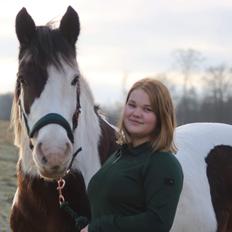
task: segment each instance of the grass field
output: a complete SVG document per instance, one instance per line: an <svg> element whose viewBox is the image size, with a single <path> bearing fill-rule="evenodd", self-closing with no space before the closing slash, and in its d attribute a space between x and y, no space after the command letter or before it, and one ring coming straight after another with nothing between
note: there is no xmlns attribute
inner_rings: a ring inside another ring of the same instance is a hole
<svg viewBox="0 0 232 232"><path fill-rule="evenodd" d="M9 128L9 122L0 120L0 232L9 232L9 216L11 205L16 188L16 164L18 156L17 154L17 150L12 144L12 139L13 141Z"/></svg>

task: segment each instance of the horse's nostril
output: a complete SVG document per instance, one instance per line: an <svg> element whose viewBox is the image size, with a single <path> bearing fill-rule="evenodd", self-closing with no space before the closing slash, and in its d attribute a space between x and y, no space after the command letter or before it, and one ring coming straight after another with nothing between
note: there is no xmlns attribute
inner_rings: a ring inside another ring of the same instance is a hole
<svg viewBox="0 0 232 232"><path fill-rule="evenodd" d="M59 169L59 167L60 166L56 165L52 167L52 170L55 171Z"/></svg>
<svg viewBox="0 0 232 232"><path fill-rule="evenodd" d="M45 164L48 162L47 158L44 156L42 156L42 163Z"/></svg>
<svg viewBox="0 0 232 232"><path fill-rule="evenodd" d="M36 148L38 152L38 153L43 154L42 148L42 144L43 143L39 142Z"/></svg>

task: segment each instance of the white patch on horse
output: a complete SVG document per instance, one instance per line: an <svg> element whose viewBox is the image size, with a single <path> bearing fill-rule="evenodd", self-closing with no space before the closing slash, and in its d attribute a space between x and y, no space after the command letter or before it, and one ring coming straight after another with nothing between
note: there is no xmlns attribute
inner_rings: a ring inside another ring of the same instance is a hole
<svg viewBox="0 0 232 232"><path fill-rule="evenodd" d="M11 209L14 209L12 208L18 204L18 199L19 201L18 196L19 192L18 194L19 190L17 187L15 194L14 195L14 196L12 204Z"/></svg>
<svg viewBox="0 0 232 232"><path fill-rule="evenodd" d="M184 183L173 226L171 232L187 232L185 231L197 232L216 231L217 223L214 210L212 205L209 185L206 173L206 165L205 158L214 146L223 144L232 145L232 133L231 126L225 124L209 123L195 123L177 127L175 135L175 141L178 148L177 157L182 166L184 174Z"/></svg>

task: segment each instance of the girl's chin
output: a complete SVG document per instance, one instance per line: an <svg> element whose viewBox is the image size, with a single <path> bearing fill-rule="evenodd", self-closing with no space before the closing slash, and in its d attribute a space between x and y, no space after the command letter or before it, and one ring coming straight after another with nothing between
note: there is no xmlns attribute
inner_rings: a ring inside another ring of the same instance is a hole
<svg viewBox="0 0 232 232"><path fill-rule="evenodd" d="M136 139L137 138L145 137L143 135L143 134L137 131L133 130L129 130L129 132L128 130L129 134L131 137Z"/></svg>

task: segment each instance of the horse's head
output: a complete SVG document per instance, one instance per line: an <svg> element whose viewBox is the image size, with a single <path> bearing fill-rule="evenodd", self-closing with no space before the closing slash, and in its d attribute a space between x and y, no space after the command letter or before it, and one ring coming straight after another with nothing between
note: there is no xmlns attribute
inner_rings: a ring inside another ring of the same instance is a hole
<svg viewBox="0 0 232 232"><path fill-rule="evenodd" d="M17 127L18 131L18 142L32 151L26 158L22 156L24 168L26 171L34 173L50 179L55 179L63 175L67 170L71 162L73 154L73 130L75 130L79 111L79 79L80 75L76 58L75 46L80 30L79 19L78 15L73 8L69 7L61 20L59 28L53 29L48 26L41 26L37 27L31 17L24 8L19 12L16 18L16 33L20 44L19 57L19 65L15 96L15 111L19 122Z"/></svg>

